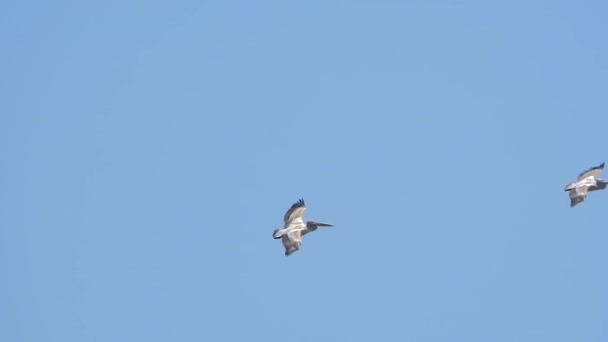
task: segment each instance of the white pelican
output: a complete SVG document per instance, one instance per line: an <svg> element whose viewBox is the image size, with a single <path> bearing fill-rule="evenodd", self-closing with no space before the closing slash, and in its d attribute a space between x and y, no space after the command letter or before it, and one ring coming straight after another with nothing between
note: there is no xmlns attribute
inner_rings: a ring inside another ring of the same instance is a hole
<svg viewBox="0 0 608 342"><path fill-rule="evenodd" d="M282 242L285 249L285 257L290 255L299 249L302 243L302 237L308 233L314 231L319 227L332 227L332 224L310 221L304 222L303 217L306 210L304 199L300 199L290 207L284 216L284 224L283 228L275 229L273 232L273 238L276 239L282 238Z"/></svg>
<svg viewBox="0 0 608 342"><path fill-rule="evenodd" d="M570 203L571 208L584 201L588 193L588 192L605 189L608 183L608 181L597 178L597 176L604 168L605 163L604 162L600 165L589 169L581 173L578 177L577 181L570 183L565 187L565 191L569 191Z"/></svg>

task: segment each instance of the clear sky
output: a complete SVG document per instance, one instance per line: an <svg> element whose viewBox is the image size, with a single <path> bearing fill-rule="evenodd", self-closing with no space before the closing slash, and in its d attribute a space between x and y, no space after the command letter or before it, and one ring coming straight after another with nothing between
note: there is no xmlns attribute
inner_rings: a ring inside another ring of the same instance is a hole
<svg viewBox="0 0 608 342"><path fill-rule="evenodd" d="M604 1L284 1L57 1L7 1L0 12L0 154L0 342L264 341L567 342L608 341L608 224L608 192L596 192L572 210L563 187L582 171L607 160L608 3ZM308 205L307 218L336 224L306 236L300 251L286 258L281 243L271 237L289 206L302 196Z"/></svg>

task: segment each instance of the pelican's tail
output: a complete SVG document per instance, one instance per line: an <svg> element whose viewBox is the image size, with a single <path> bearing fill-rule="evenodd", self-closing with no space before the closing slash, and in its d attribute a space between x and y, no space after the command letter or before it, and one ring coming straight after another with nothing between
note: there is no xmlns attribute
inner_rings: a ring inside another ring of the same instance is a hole
<svg viewBox="0 0 608 342"><path fill-rule="evenodd" d="M278 239L282 237L284 235L285 231L285 229L275 229L273 232L273 237L274 239Z"/></svg>

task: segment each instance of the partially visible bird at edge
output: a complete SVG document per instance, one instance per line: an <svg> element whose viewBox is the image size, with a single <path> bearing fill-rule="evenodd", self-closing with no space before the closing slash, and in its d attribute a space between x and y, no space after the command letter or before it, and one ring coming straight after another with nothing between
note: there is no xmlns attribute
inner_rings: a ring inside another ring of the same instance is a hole
<svg viewBox="0 0 608 342"><path fill-rule="evenodd" d="M601 165L593 167L581 173L578 177L577 181L570 183L565 187L565 191L569 191L570 203L570 208L574 207L585 200L589 192L606 189L608 181L596 177L604 170L605 163L603 162Z"/></svg>
<svg viewBox="0 0 608 342"><path fill-rule="evenodd" d="M281 239L285 249L285 256L288 256L299 250L302 243L303 236L313 231L317 230L318 227L333 227L333 225L331 224L313 221L304 222L303 217L306 210L304 199L300 199L287 210L284 216L284 224L283 228L275 229L273 232L273 239Z"/></svg>

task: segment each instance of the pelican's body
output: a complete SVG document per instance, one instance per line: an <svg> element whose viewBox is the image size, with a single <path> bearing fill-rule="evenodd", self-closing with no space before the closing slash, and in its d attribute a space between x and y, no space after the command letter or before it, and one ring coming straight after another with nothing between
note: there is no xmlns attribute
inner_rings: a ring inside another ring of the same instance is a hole
<svg viewBox="0 0 608 342"><path fill-rule="evenodd" d="M570 207L573 207L584 201L588 193L588 192L605 189L608 185L608 181L597 178L597 175L603 171L605 162L600 165L589 169L581 173L576 182L569 183L564 190L569 191L570 203Z"/></svg>
<svg viewBox="0 0 608 342"><path fill-rule="evenodd" d="M303 217L306 210L306 207L303 199L300 199L290 207L284 216L284 227L273 231L273 239L281 239L285 249L285 257L290 255L299 249L302 243L302 237L310 232L315 231L319 226L326 227L334 226L330 224L311 221L304 222Z"/></svg>

